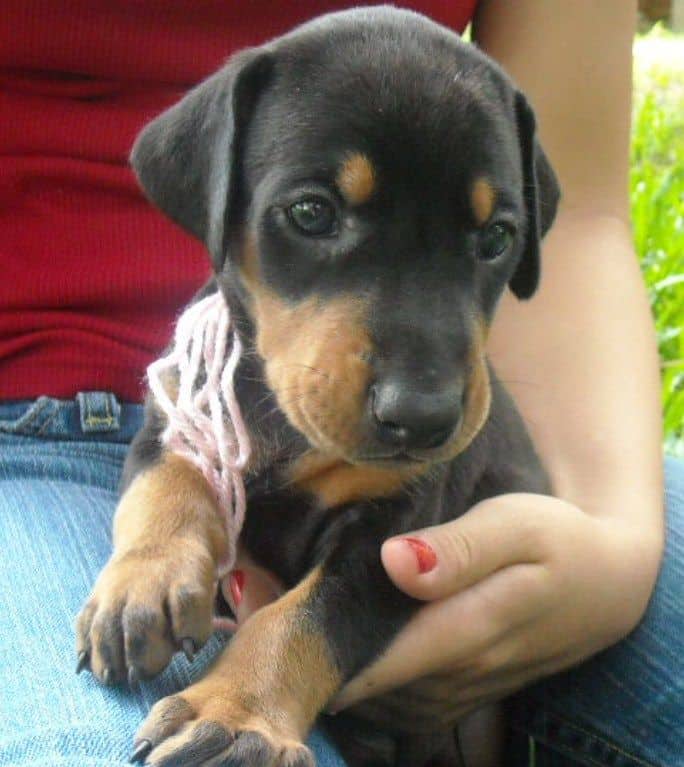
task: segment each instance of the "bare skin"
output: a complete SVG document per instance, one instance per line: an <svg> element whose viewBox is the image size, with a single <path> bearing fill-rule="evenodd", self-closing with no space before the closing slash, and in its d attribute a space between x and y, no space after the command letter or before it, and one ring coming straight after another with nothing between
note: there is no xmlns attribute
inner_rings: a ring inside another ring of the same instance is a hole
<svg viewBox="0 0 684 767"><path fill-rule="evenodd" d="M542 139L560 179L564 197L559 216L545 243L542 288L530 302L521 303L505 295L491 333L488 353L520 409L553 480L557 498L535 495L506 495L487 500L456 521L416 533L435 549L438 564L432 572L420 574L412 549L400 540L388 540L381 551L385 569L400 589L430 603L408 626L384 656L345 687L333 704L339 709L406 682L432 674L450 679L454 709L464 716L537 680L584 660L627 635L642 617L655 582L663 548L663 505L658 363L653 325L631 238L627 196L628 150L631 98L631 49L637 3L611 0L598 4L583 0L570 4L557 0L483 0L473 30L479 45L505 67L529 96L537 114ZM242 615L263 602L262 575L248 568Z"/></svg>

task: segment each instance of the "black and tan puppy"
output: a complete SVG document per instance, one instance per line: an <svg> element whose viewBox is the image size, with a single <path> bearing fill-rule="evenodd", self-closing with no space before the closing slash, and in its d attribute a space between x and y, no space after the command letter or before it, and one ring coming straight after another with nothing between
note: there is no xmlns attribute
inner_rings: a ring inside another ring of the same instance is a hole
<svg viewBox="0 0 684 767"><path fill-rule="evenodd" d="M246 346L235 384L255 449L246 477L249 507L241 545L255 561L275 572L290 591L251 617L202 681L156 705L138 735L135 757L155 765L310 765L311 757L302 742L317 715L342 685L380 654L420 605L394 588L379 561L380 544L389 536L452 519L486 496L513 491L548 492L546 478L519 417L485 359L485 339L498 300L507 285L520 299L532 296L539 280L539 241L554 217L558 191L552 172L535 138L534 118L526 101L497 66L449 31L414 13L384 8L330 14L260 48L245 50L145 129L133 151L133 165L148 196L163 212L207 244L217 276L204 291L223 291ZM97 677L106 682L158 673L179 647L199 647L209 637L218 563L227 543L221 513L202 475L158 444L164 420L150 400L145 424L128 457L125 491L115 518L115 549L79 619L78 651ZM425 710L407 703L421 698L404 690L356 710L393 743L385 755L346 744L353 765L451 763L450 721L422 695Z"/></svg>

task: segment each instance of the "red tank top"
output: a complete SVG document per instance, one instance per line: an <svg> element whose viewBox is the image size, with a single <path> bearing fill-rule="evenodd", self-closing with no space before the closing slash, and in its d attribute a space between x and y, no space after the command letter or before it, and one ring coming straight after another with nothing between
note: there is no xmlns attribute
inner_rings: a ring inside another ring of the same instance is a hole
<svg viewBox="0 0 684 767"><path fill-rule="evenodd" d="M141 399L144 369L169 340L175 315L210 274L203 246L155 211L141 195L126 160L136 133L148 120L180 97L188 88L219 67L233 50L265 41L310 17L355 4L329 1L228 0L3 0L0 30L0 71L2 78L0 140L0 399L32 398L42 394L69 399L79 390L109 390L127 402ZM461 32L473 15L476 0L418 0L404 3Z"/></svg>

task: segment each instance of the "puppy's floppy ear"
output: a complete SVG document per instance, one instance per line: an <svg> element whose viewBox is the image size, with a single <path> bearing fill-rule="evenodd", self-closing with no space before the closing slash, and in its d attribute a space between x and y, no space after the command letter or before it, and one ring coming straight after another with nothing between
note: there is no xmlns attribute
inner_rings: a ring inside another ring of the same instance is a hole
<svg viewBox="0 0 684 767"><path fill-rule="evenodd" d="M227 231L239 192L239 161L245 129L259 94L271 72L272 58L261 49L249 49L234 56L225 67L190 91L184 98L147 125L135 142L131 156L131 163L140 183L148 198L175 222L205 243L211 255L215 270L221 271L226 253Z"/></svg>
<svg viewBox="0 0 684 767"><path fill-rule="evenodd" d="M516 91L515 102L516 118L522 158L524 193L527 217L524 248L520 262L510 281L510 288L519 299L527 299L533 295L538 285L540 276L540 241L550 228L555 217L560 195L560 189L554 172L536 137L536 123L532 109L522 93Z"/></svg>

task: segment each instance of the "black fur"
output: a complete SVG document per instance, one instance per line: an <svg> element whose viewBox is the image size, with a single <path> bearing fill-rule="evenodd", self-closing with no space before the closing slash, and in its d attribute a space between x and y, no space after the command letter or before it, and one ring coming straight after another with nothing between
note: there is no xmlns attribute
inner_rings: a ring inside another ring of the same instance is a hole
<svg viewBox="0 0 684 767"><path fill-rule="evenodd" d="M254 331L239 262L247 231L256 240L263 282L284 301L294 304L314 294L325 300L342 294L363 296L372 306L368 330L378 353L373 366L377 377L391 376L431 397L465 375L473 315L490 320L506 283L519 298L531 297L539 281L539 240L552 224L558 197L556 178L535 136L534 118L528 103L499 67L454 34L416 14L379 7L331 15L311 23L267 45L244 52L144 130L131 158L144 190L159 208L206 244L216 269L216 280L236 318L247 349L236 377L237 394L261 459L258 471L247 478L249 510L241 542L252 556L292 587L317 563L324 575L306 607L305 619L326 637L341 676L347 680L379 655L419 606L392 586L379 561L379 546L388 536L454 518L482 498L513 491L549 492L548 482L513 403L491 371L492 405L487 421L468 448L453 460L439 464L392 498L374 498L329 510L283 483L282 468L309 447L305 437L290 424L264 380L263 362L254 351ZM510 252L494 264L477 259L482 230L473 219L467 192L474 179L485 175L496 189L498 212L518 227ZM306 190L328 199L346 223L336 238L306 238L294 231L283 211ZM349 150L370 156L378 175L377 193L367 204L350 211L333 188L334 171ZM161 420L151 412L130 453L126 473L128 480L158 457ZM383 763L370 746L364 751L356 739L354 765ZM426 738L424 761L440 754L445 742ZM389 735L398 744L411 723L396 719ZM427 368L434 372L430 385L416 383ZM384 757L403 764L400 746Z"/></svg>

